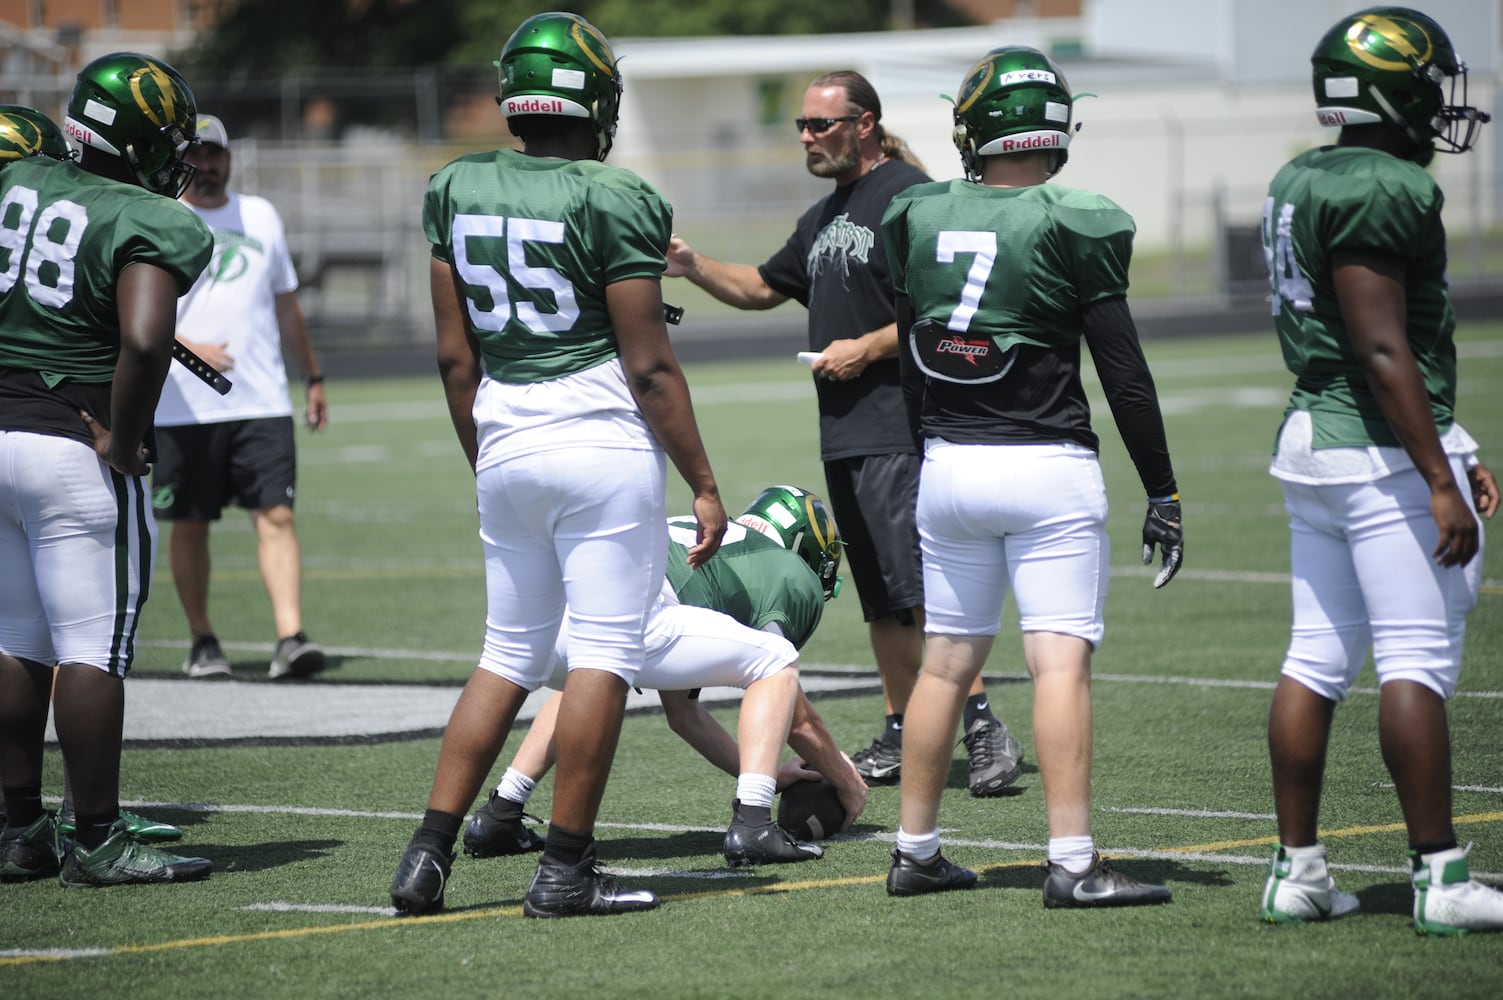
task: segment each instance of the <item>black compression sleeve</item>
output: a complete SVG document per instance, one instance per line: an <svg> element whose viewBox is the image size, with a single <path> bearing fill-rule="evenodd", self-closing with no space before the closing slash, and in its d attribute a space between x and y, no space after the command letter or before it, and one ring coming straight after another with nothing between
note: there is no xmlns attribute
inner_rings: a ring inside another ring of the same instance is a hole
<svg viewBox="0 0 1503 1000"><path fill-rule="evenodd" d="M1124 297L1114 297L1088 305L1083 312L1084 334L1119 432L1136 467L1147 496L1165 496L1178 492L1176 484L1154 383L1140 346L1135 325Z"/></svg>
<svg viewBox="0 0 1503 1000"><path fill-rule="evenodd" d="M921 424L921 416L925 378L912 355L909 340L909 334L915 321L910 298L898 293L895 297L895 320L897 331L900 378L909 427L919 454L924 451Z"/></svg>

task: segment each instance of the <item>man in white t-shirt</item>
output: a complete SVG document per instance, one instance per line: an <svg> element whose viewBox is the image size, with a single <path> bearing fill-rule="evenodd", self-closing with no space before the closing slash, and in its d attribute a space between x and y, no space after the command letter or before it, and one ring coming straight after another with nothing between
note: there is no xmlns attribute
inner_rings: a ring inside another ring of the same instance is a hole
<svg viewBox="0 0 1503 1000"><path fill-rule="evenodd" d="M207 607L210 572L209 526L230 503L248 510L257 535L259 564L272 608L279 640L268 672L272 678L309 676L323 669L326 657L302 629L300 552L293 513L296 473L293 415L282 351L295 355L305 375L307 424L314 432L326 428L328 417L322 377L296 293L298 285L280 216L267 200L227 190L232 162L225 127L217 117L204 115L197 120L200 141L186 157L198 170L182 199L214 231L213 261L178 304L177 339L231 379L234 388L223 397L178 365L162 390L155 417L158 457L153 476L153 506L158 519L172 522L169 550L173 578L193 639L183 670L191 677L228 676L232 671L211 626Z"/></svg>

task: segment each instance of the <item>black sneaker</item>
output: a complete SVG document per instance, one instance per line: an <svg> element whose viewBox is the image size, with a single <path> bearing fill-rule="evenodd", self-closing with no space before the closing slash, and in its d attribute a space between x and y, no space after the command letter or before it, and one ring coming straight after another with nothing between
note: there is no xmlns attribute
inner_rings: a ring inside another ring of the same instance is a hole
<svg viewBox="0 0 1503 1000"><path fill-rule="evenodd" d="M939 854L930 863L922 863L894 849L891 856L893 860L887 879L887 893L891 896L911 896L936 892L975 888L977 881L976 873L971 870L951 863Z"/></svg>
<svg viewBox="0 0 1503 1000"><path fill-rule="evenodd" d="M851 758L859 773L868 786L897 784L900 779L902 756L901 743L889 743L877 738L870 746L855 753Z"/></svg>
<svg viewBox="0 0 1503 1000"><path fill-rule="evenodd" d="M452 866L453 854L445 855L429 847L410 843L400 861L390 891L392 903L399 915L418 915L443 910L445 890Z"/></svg>
<svg viewBox="0 0 1503 1000"><path fill-rule="evenodd" d="M1109 862L1096 853L1091 867L1084 873L1077 875L1069 872L1061 866L1051 863L1046 864L1048 875L1042 892L1045 908L1077 908L1165 904L1171 900L1171 892L1167 887L1139 882L1114 870Z"/></svg>
<svg viewBox="0 0 1503 1000"><path fill-rule="evenodd" d="M326 656L323 650L309 639L304 632L300 631L293 635L280 639L269 667L268 673L271 680L287 677L300 678L307 677L322 671L326 665Z"/></svg>
<svg viewBox="0 0 1503 1000"><path fill-rule="evenodd" d="M523 824L522 804L501 797L493 790L486 804L478 809L465 828L462 839L464 854L479 858L487 858L523 854L541 851L545 845L545 839Z"/></svg>
<svg viewBox="0 0 1503 1000"><path fill-rule="evenodd" d="M0 835L0 882L20 882L56 876L60 870L57 827L53 814L45 813L24 830L9 830Z"/></svg>
<svg viewBox="0 0 1503 1000"><path fill-rule="evenodd" d="M230 677L232 673L232 668L215 636L209 634L194 641L183 664L183 671L190 678Z"/></svg>
<svg viewBox="0 0 1503 1000"><path fill-rule="evenodd" d="M968 788L972 797L990 797L998 795L1018 778L1021 772L1022 747L1004 723L996 718L976 720L961 738L969 758Z"/></svg>
<svg viewBox="0 0 1503 1000"><path fill-rule="evenodd" d="M578 865L567 865L551 861L545 853L523 903L524 915L531 918L552 918L585 915L606 915L655 909L659 904L659 898L650 891L625 889L615 879L604 874L596 866L595 849L592 845Z"/></svg>
<svg viewBox="0 0 1503 1000"><path fill-rule="evenodd" d="M745 822L739 818L740 803L738 799L734 805L738 815L728 829L724 839L724 854L728 863L734 867L798 862L821 858L824 853L823 848L815 844L798 840L771 819L761 824Z"/></svg>

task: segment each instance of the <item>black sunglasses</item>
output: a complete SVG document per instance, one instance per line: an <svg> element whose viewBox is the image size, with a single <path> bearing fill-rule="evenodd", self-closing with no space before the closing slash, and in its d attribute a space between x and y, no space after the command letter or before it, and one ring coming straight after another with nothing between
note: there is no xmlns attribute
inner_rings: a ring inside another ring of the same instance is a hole
<svg viewBox="0 0 1503 1000"><path fill-rule="evenodd" d="M808 118L798 117L793 120L800 135L807 129L812 135L818 136L827 133L839 123L849 122L859 120L860 114L842 116L834 118Z"/></svg>

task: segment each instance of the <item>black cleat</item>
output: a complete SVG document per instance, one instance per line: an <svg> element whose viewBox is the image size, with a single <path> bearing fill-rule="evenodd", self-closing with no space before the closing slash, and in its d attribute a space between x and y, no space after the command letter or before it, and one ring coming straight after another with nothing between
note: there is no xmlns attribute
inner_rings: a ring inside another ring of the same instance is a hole
<svg viewBox="0 0 1503 1000"><path fill-rule="evenodd" d="M902 752L901 743L889 743L877 738L870 746L856 752L851 758L858 772L868 786L898 784L901 776Z"/></svg>
<svg viewBox="0 0 1503 1000"><path fill-rule="evenodd" d="M568 865L551 861L545 853L523 903L524 916L535 918L552 918L587 915L606 915L655 909L659 904L658 896L648 890L627 890L613 878L602 873L596 866L595 850L593 844L578 865Z"/></svg>
<svg viewBox="0 0 1503 1000"><path fill-rule="evenodd" d="M976 874L971 870L951 863L939 854L930 863L922 863L895 849L892 853L893 862L887 878L887 893L891 896L911 896L944 891L975 888L977 881Z"/></svg>
<svg viewBox="0 0 1503 1000"><path fill-rule="evenodd" d="M798 840L771 819L764 823L744 822L740 817L741 806L739 800L734 805L736 818L728 829L724 841L724 854L727 862L734 867L768 864L792 863L821 858L824 853L823 848L815 844Z"/></svg>
<svg viewBox="0 0 1503 1000"><path fill-rule="evenodd" d="M443 910L445 890L452 866L453 854L445 855L429 847L409 843L400 861L390 890L391 902L399 915L418 915Z"/></svg>
<svg viewBox="0 0 1503 1000"><path fill-rule="evenodd" d="M16 882L47 878L57 875L60 869L59 854L59 842L56 823L52 813L46 812L24 830L12 830L0 836L0 882Z"/></svg>
<svg viewBox="0 0 1503 1000"><path fill-rule="evenodd" d="M545 839L524 825L521 804L500 797L493 791L485 805L478 809L465 828L462 839L464 854L479 858L487 858L523 854L541 851L545 845Z"/></svg>
<svg viewBox="0 0 1503 1000"><path fill-rule="evenodd" d="M973 797L990 797L999 795L1020 776L1023 753L1022 747L1004 723L995 719L977 719L962 737L969 759L968 789Z"/></svg>
<svg viewBox="0 0 1503 1000"><path fill-rule="evenodd" d="M1042 892L1045 908L1074 908L1152 905L1166 903L1171 900L1171 892L1167 887L1139 882L1114 870L1109 862L1096 853L1091 867L1084 873L1076 875L1053 863L1046 864L1048 875Z"/></svg>

